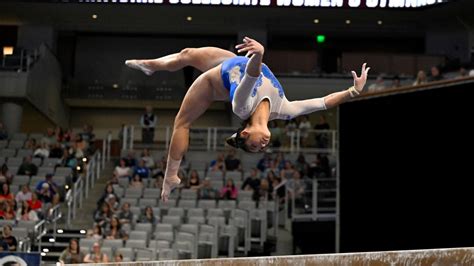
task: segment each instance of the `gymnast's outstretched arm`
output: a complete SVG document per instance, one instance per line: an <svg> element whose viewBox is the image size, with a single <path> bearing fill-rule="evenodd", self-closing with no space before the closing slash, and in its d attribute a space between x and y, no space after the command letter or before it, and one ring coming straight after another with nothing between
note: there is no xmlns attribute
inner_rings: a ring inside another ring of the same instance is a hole
<svg viewBox="0 0 474 266"><path fill-rule="evenodd" d="M366 64L364 62L362 69L361 75L359 78L353 70L352 73L354 80L354 86L346 90L330 94L324 97L298 101L284 101L281 111L281 114L289 116L292 118L302 115L308 114L313 112L327 109L335 107L341 104L358 95L362 92L365 85L367 79L367 75L370 68L366 68Z"/></svg>

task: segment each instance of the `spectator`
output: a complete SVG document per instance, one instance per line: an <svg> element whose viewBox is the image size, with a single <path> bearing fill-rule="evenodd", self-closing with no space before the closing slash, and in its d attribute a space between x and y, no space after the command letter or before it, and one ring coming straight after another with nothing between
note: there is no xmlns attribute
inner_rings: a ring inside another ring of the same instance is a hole
<svg viewBox="0 0 474 266"><path fill-rule="evenodd" d="M8 134L6 129L3 123L1 121L0 123L0 140L7 140L8 138Z"/></svg>
<svg viewBox="0 0 474 266"><path fill-rule="evenodd" d="M157 188L161 189L163 185L164 177L163 173L160 173L156 175L153 184L152 182L152 186L153 188Z"/></svg>
<svg viewBox="0 0 474 266"><path fill-rule="evenodd" d="M87 147L94 143L95 134L93 132L93 128L91 125L85 124L84 123L83 130L84 131L79 134L81 140L85 142L86 146ZM84 149L82 150L87 150L85 149Z"/></svg>
<svg viewBox="0 0 474 266"><path fill-rule="evenodd" d="M430 82L443 80L444 78L441 73L440 69L436 66L432 66L434 67L431 67L431 75L429 79Z"/></svg>
<svg viewBox="0 0 474 266"><path fill-rule="evenodd" d="M142 189L144 186L142 180L143 179L139 176L141 175L135 174L129 185L129 189L130 188Z"/></svg>
<svg viewBox="0 0 474 266"><path fill-rule="evenodd" d="M469 76L469 74L466 68L462 66L461 66L459 70L459 73L457 77L455 78L464 78Z"/></svg>
<svg viewBox="0 0 474 266"><path fill-rule="evenodd" d="M118 199L119 198L115 192L112 184L111 183L107 183L107 184L102 195L99 199L97 203L97 206L101 206L106 200L109 196L109 195L113 195L114 196Z"/></svg>
<svg viewBox="0 0 474 266"><path fill-rule="evenodd" d="M74 151L71 149L64 149L63 152L62 158L59 160L58 161L59 164L64 167L68 167L74 169L75 169L78 164L78 160L74 155Z"/></svg>
<svg viewBox="0 0 474 266"><path fill-rule="evenodd" d="M278 122L275 120L273 120L269 122L269 129L271 133L271 146L275 148L277 148L281 147L282 142L283 138L283 132L282 128L278 126Z"/></svg>
<svg viewBox="0 0 474 266"><path fill-rule="evenodd" d="M199 198L202 199L216 199L217 197L217 191L212 187L211 183L211 179L208 177L206 177L203 181L203 183L200 189L199 190Z"/></svg>
<svg viewBox="0 0 474 266"><path fill-rule="evenodd" d="M300 143L302 147L307 147L307 139L309 134L308 131L312 128L311 123L309 120L309 116L307 115L303 115L305 116L302 116L299 124L298 127L300 131Z"/></svg>
<svg viewBox="0 0 474 266"><path fill-rule="evenodd" d="M103 239L102 227L100 225L96 224L91 231L89 228L87 238L91 239L95 239L97 241L101 241L99 240Z"/></svg>
<svg viewBox="0 0 474 266"><path fill-rule="evenodd" d="M247 191L253 191L254 198L256 197L260 184L260 179L258 173L258 169L254 168L252 168L250 172L250 176L246 178L242 184L241 189Z"/></svg>
<svg viewBox="0 0 474 266"><path fill-rule="evenodd" d="M13 194L10 190L10 185L9 187L8 183L3 183L2 186L2 188L0 192L0 202L4 202L9 205L13 207L15 198Z"/></svg>
<svg viewBox="0 0 474 266"><path fill-rule="evenodd" d="M63 139L66 144L70 142L70 141L74 139L74 135L72 131L72 129L68 128L65 132L63 136Z"/></svg>
<svg viewBox="0 0 474 266"><path fill-rule="evenodd" d="M121 211L118 216L120 224L124 225L125 224L131 224L133 220L133 214L130 210L130 203L127 202L122 204L122 208Z"/></svg>
<svg viewBox="0 0 474 266"><path fill-rule="evenodd" d="M127 166L132 168L136 166L137 166L137 162L134 151L130 151L127 153L127 157L124 158L126 165Z"/></svg>
<svg viewBox="0 0 474 266"><path fill-rule="evenodd" d="M6 163L5 163L1 166L0 173L0 183L11 183L13 176L9 171L8 167Z"/></svg>
<svg viewBox="0 0 474 266"><path fill-rule="evenodd" d="M70 239L68 247L62 252L59 258L59 261L62 265L67 264L72 264L83 263L85 255L84 254L80 249L79 244L77 239L73 238L74 239Z"/></svg>
<svg viewBox="0 0 474 266"><path fill-rule="evenodd" d="M17 250L17 246L18 244L17 240L12 234L12 229L11 225L7 225L9 224L3 226L3 231L2 238L0 238L0 240L1 240L7 243L9 251L13 252Z"/></svg>
<svg viewBox="0 0 474 266"><path fill-rule="evenodd" d="M257 162L257 167L259 171L264 172L265 172L266 168L268 168L272 160L271 155L270 153L264 153L263 158L259 160L258 164Z"/></svg>
<svg viewBox="0 0 474 266"><path fill-rule="evenodd" d="M279 174L280 172L280 168L279 170L277 160L272 160L274 161L270 161L270 164L268 168L267 167L264 173L263 171L263 176L266 176L269 172L273 172L275 174Z"/></svg>
<svg viewBox="0 0 474 266"><path fill-rule="evenodd" d="M218 171L225 171L225 158L223 153L219 153L216 159L211 161L209 166L209 170L213 172Z"/></svg>
<svg viewBox="0 0 474 266"><path fill-rule="evenodd" d="M59 143L54 143L56 144L53 144L52 148L49 153L49 158L54 158L61 159L63 157L64 151L64 150Z"/></svg>
<svg viewBox="0 0 474 266"><path fill-rule="evenodd" d="M128 239L128 235L121 229L121 225L119 221L118 217L114 216L115 217L112 217L108 230L105 233L105 238L108 239L120 239L124 240L124 241Z"/></svg>
<svg viewBox="0 0 474 266"><path fill-rule="evenodd" d="M116 252L114 258L114 262L123 262L123 257L122 253L118 252Z"/></svg>
<svg viewBox="0 0 474 266"><path fill-rule="evenodd" d="M30 150L34 150L37 146L37 144L36 139L32 138L29 138L26 142L24 146L24 148Z"/></svg>
<svg viewBox="0 0 474 266"><path fill-rule="evenodd" d="M225 167L227 171L240 171L241 169L241 161L237 158L235 157L236 153L235 149L231 149L225 159Z"/></svg>
<svg viewBox="0 0 474 266"><path fill-rule="evenodd" d="M15 197L16 202L19 203L24 201L28 201L32 199L32 194L28 186L29 185L22 185L20 190Z"/></svg>
<svg viewBox="0 0 474 266"><path fill-rule="evenodd" d="M61 144L59 143L63 143L64 139L64 133L62 128L58 126L55 129L55 133L56 143Z"/></svg>
<svg viewBox="0 0 474 266"><path fill-rule="evenodd" d="M37 149L33 152L33 156L36 157L43 159L49 157L49 146L45 143L43 143L39 146L35 148Z"/></svg>
<svg viewBox="0 0 474 266"><path fill-rule="evenodd" d="M145 112L141 117L140 122L142 129L142 139L143 143L150 144L152 144L154 140L154 133L157 120L156 116L153 113L152 107L150 106L146 106L145 108Z"/></svg>
<svg viewBox="0 0 474 266"><path fill-rule="evenodd" d="M113 215L118 212L119 206L118 200L115 196L114 194L111 194L107 197L106 202L108 204Z"/></svg>
<svg viewBox="0 0 474 266"><path fill-rule="evenodd" d="M154 215L153 210L151 206L146 206L145 210L142 212L138 220L141 223L151 223L153 227L156 225L157 221L156 217Z"/></svg>
<svg viewBox="0 0 474 266"><path fill-rule="evenodd" d="M423 70L419 70L421 71L418 71L416 79L413 84L413 86L415 86L427 83L428 82L426 74Z"/></svg>
<svg viewBox="0 0 474 266"><path fill-rule="evenodd" d="M304 202L305 191L306 187L305 183L301 177L301 175L299 172L295 171L293 174L292 178L289 179L287 184L287 188L289 195L289 197L295 199L297 204L302 205L300 204Z"/></svg>
<svg viewBox="0 0 474 266"><path fill-rule="evenodd" d="M276 173L279 172L282 168L283 170L286 160L283 152L278 152L274 160L273 159L274 165L274 166L272 170L276 168L278 170L274 172ZM271 165L270 168L272 168Z"/></svg>
<svg viewBox="0 0 474 266"><path fill-rule="evenodd" d="M401 82L399 77L398 76L394 76L392 81L392 85L391 88L397 88L401 87Z"/></svg>
<svg viewBox="0 0 474 266"><path fill-rule="evenodd" d="M2 239L0 237L0 253L3 252L9 252L9 248L7 243Z"/></svg>
<svg viewBox="0 0 474 266"><path fill-rule="evenodd" d="M144 160L140 160L138 166L135 167L134 175L139 175L141 179L142 178L148 178L150 174L150 169L146 167L145 162Z"/></svg>
<svg viewBox="0 0 474 266"><path fill-rule="evenodd" d="M322 133L316 133L315 137L316 143L316 147L319 148L327 148L329 145L329 134L324 132L320 132ZM324 115L320 115L319 120L319 122L315 125L314 129L320 131L327 130L331 129L329 124L326 120L326 118Z"/></svg>
<svg viewBox="0 0 474 266"><path fill-rule="evenodd" d="M145 162L145 166L150 169L154 169L155 167L155 163L153 158L150 154L149 150L145 148L142 154L141 160Z"/></svg>
<svg viewBox="0 0 474 266"><path fill-rule="evenodd" d="M29 156L24 157L23 163L20 166L17 173L19 175L24 175L33 176L37 174L38 168L35 164L32 163L32 159L31 155L27 155Z"/></svg>
<svg viewBox="0 0 474 266"><path fill-rule="evenodd" d="M310 173L311 172L310 176L320 177L323 178L327 178L332 176L328 157L322 154L317 154L316 160L314 164L311 165Z"/></svg>
<svg viewBox="0 0 474 266"><path fill-rule="evenodd" d="M307 173L309 165L308 164L306 161L305 157L303 153L300 153L298 156L298 157L295 164L295 169L300 172Z"/></svg>
<svg viewBox="0 0 474 266"><path fill-rule="evenodd" d="M238 191L232 179L230 178L228 178L225 186L221 189L220 196L222 199L227 200L236 200L238 195Z"/></svg>
<svg viewBox="0 0 474 266"><path fill-rule="evenodd" d="M256 200L260 201L264 201L269 200L269 201L273 200L273 188L272 183L270 183L268 179L264 178L265 179L261 179L260 182L259 189L256 198Z"/></svg>
<svg viewBox="0 0 474 266"><path fill-rule="evenodd" d="M120 159L119 165L115 167L114 172L114 179L115 177L118 181L119 178L129 178L130 180L131 171L130 167L127 166L126 163L125 159Z"/></svg>
<svg viewBox="0 0 474 266"><path fill-rule="evenodd" d="M294 167L293 166L290 161L286 161L285 163L285 167L280 172L280 177L283 179L290 179L293 175L295 171Z"/></svg>
<svg viewBox="0 0 474 266"><path fill-rule="evenodd" d="M26 203L28 202L24 201L22 203L22 207L20 208L18 208L16 215L16 220L18 221L22 220L23 221L38 221L39 219L37 213L31 209L31 207Z"/></svg>
<svg viewBox="0 0 474 266"><path fill-rule="evenodd" d="M15 217L15 213L11 205L6 203L5 201L1 202L0 203L0 219L9 220L14 220L16 216Z"/></svg>
<svg viewBox="0 0 474 266"><path fill-rule="evenodd" d="M195 190L199 189L201 184L200 185L200 180L198 172L196 170L192 170L190 174L189 180L189 184L188 187Z"/></svg>
<svg viewBox="0 0 474 266"><path fill-rule="evenodd" d="M42 207L42 203L38 198L38 197L37 193L32 193L31 198L31 200L27 200L27 203L31 209L37 211L41 211Z"/></svg>
<svg viewBox="0 0 474 266"><path fill-rule="evenodd" d="M101 205L101 208L96 210L94 214L94 219L95 223L99 225L103 228L106 228L110 222L110 221L112 217L112 213L109 205L105 202Z"/></svg>
<svg viewBox="0 0 474 266"><path fill-rule="evenodd" d="M384 79L382 75L379 75L377 78L375 83L371 84L368 88L368 92L378 92L383 90L387 87L385 87L385 83Z"/></svg>
<svg viewBox="0 0 474 266"><path fill-rule="evenodd" d="M40 144L41 146L44 142L45 145L50 145L56 142L54 132L52 128L47 128L47 131L46 136L45 136L41 139Z"/></svg>
<svg viewBox="0 0 474 266"><path fill-rule="evenodd" d="M48 174L45 176L45 180L39 182L36 187L36 193L38 194L38 198L44 203L51 203L53 206L60 202L59 201L58 185L54 182L52 180L53 175L52 174Z"/></svg>
<svg viewBox="0 0 474 266"><path fill-rule="evenodd" d="M101 251L101 247L99 243L97 242L96 241L93 245L92 250L90 253L85 256L84 261L86 263L108 263L109 261L109 259L107 255Z"/></svg>

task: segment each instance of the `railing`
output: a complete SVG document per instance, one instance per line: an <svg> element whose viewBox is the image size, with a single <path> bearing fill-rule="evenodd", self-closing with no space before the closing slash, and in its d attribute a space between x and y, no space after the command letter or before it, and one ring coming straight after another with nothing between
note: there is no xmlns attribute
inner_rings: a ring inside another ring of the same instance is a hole
<svg viewBox="0 0 474 266"><path fill-rule="evenodd" d="M38 49L32 50L34 51L22 49L19 54L6 55L2 56L1 60L0 69L3 70L8 70L20 72L25 72L29 71L30 67L36 62L39 57L40 53Z"/></svg>
<svg viewBox="0 0 474 266"><path fill-rule="evenodd" d="M38 250L42 250L41 248L42 240L43 236L45 236L47 232L46 222L47 221L43 219L34 226L34 239L35 243L38 243Z"/></svg>
<svg viewBox="0 0 474 266"><path fill-rule="evenodd" d="M272 135L272 140L277 140L280 144L278 147L274 146L269 148L275 151L279 151L297 153L302 151L311 152L335 153L337 146L337 130L317 130L309 129L307 130L297 129L285 132L283 127L281 133ZM205 127L201 128L191 128L189 134L189 150L202 151L217 151L224 150L226 146L225 140L235 132L236 128L226 127ZM137 125L127 125L122 130L122 137L121 142L122 146L122 150L132 150L138 144L142 144L158 148L167 150L170 143L172 132L172 127L156 127L154 136L153 143L143 143L141 135L141 126Z"/></svg>

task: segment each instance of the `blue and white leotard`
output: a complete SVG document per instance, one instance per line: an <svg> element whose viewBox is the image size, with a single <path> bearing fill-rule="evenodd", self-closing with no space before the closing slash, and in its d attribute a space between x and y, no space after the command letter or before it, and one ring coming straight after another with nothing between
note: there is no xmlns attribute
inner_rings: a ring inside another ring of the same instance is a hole
<svg viewBox="0 0 474 266"><path fill-rule="evenodd" d="M229 97L232 104L233 112L243 120L248 119L255 110L258 104L264 99L268 99L270 104L270 120L279 119L289 120L297 116L320 110L326 109L323 98L319 98L301 101L295 101L289 102L286 98L282 86L268 67L262 63L262 71L258 77L252 77L246 73L246 68L249 58L240 56L236 56L223 62L221 68L221 75L224 86L229 92Z"/></svg>

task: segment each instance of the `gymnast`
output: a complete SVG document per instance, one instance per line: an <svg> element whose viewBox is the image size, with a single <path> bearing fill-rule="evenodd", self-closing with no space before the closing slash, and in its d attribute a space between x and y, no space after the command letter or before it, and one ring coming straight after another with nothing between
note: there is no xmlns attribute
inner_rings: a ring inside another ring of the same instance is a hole
<svg viewBox="0 0 474 266"><path fill-rule="evenodd" d="M270 120L279 119L288 120L298 116L334 107L361 94L364 88L369 70L364 62L360 78L353 70L354 85L346 90L330 94L324 97L297 101L288 101L280 84L269 68L261 62L264 54L264 48L260 43L253 39L245 37L242 44L236 46L238 53L246 53L246 56L239 56L229 51L214 47L190 48L183 49L181 52L150 60L128 60L124 63L129 67L141 71L150 76L156 71L176 71L187 66L192 66L203 72L194 82L187 92L175 119L161 196L163 201L167 201L171 190L182 182L177 175L182 158L187 150L189 142L189 131L191 124L205 112L212 102L231 100L233 112L244 121L242 128L226 140L228 144L236 148L240 148L247 152L261 152L269 144L271 135L267 125Z"/></svg>

